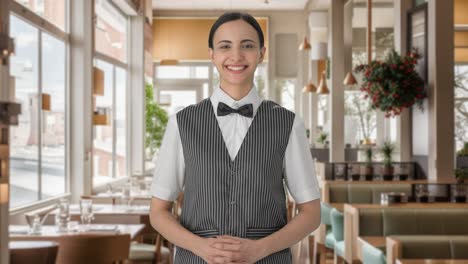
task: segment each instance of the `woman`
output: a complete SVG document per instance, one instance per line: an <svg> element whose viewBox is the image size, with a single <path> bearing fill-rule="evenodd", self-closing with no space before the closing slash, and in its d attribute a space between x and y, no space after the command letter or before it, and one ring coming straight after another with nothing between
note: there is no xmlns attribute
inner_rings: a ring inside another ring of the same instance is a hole
<svg viewBox="0 0 468 264"><path fill-rule="evenodd" d="M152 188L151 223L163 236L177 246L174 263L293 263L289 248L313 231L320 224L319 193L302 121L293 113L272 102L260 98L253 84L254 75L257 65L263 61L266 50L262 31L257 21L247 13L224 13L212 26L209 37L209 54L220 75L220 87L216 88L211 97L195 105L188 106L170 118L157 161ZM299 208L299 214L287 224L284 179ZM183 189L184 199L180 223L171 215L172 203Z"/></svg>

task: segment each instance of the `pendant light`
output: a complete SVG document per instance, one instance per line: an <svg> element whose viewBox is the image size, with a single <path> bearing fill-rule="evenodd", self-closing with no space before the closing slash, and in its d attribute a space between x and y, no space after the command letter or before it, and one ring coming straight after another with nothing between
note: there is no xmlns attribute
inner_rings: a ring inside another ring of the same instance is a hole
<svg viewBox="0 0 468 264"><path fill-rule="evenodd" d="M307 39L307 37L304 37L304 39L302 43L300 44L299 49L300 50L310 50L311 48L311 46Z"/></svg>
<svg viewBox="0 0 468 264"><path fill-rule="evenodd" d="M372 0L367 0L367 53L368 65L370 65L372 60ZM351 86L352 86L358 83L357 82L353 74L351 69L350 73L348 72L343 82L344 85Z"/></svg>
<svg viewBox="0 0 468 264"><path fill-rule="evenodd" d="M343 84L348 86L352 86L356 84L357 84L357 80L356 79L352 73L352 71L348 72L344 80Z"/></svg>
<svg viewBox="0 0 468 264"><path fill-rule="evenodd" d="M311 80L309 83L304 86L302 91L303 93L310 92L314 93L317 92L317 88L313 83Z"/></svg>
<svg viewBox="0 0 468 264"><path fill-rule="evenodd" d="M317 92L319 94L329 94L330 92L327 85L326 80L326 73L327 72L323 71L322 74Z"/></svg>

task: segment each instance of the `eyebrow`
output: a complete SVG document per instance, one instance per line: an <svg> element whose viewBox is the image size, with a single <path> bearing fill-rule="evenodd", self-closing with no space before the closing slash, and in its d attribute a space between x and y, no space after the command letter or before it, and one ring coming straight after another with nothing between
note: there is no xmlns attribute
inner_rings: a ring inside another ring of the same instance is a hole
<svg viewBox="0 0 468 264"><path fill-rule="evenodd" d="M255 44L255 41L250 39L245 39L241 41L241 43L248 42L254 42ZM227 40L222 40L217 43L218 44L225 42L228 43L232 43L231 41Z"/></svg>

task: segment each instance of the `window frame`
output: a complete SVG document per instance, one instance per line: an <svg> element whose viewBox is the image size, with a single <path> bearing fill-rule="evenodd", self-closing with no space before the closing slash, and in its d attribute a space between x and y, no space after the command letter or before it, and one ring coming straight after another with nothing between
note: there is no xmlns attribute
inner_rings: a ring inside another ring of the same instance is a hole
<svg viewBox="0 0 468 264"><path fill-rule="evenodd" d="M64 192L49 198L42 199L42 151L43 153L42 139L43 135L41 133L44 121L40 111L38 111L38 168L37 175L38 179L37 200L14 207L10 207L10 212L20 211L26 208L63 197L69 197L71 188L70 183L70 150L69 148L71 140L70 127L70 51L70 36L69 32L70 10L69 0L65 0L65 31L34 12L14 0L10 0L10 5L9 16L13 16L25 23L33 27L37 30L38 38L38 44L37 48L38 56L38 69L37 76L38 86L37 91L39 95L43 92L42 63L42 34L46 33L64 43L65 49L65 68L64 75L65 83L64 92L65 104L64 108L65 114L64 130L65 142L65 160L64 169L65 173L64 178Z"/></svg>
<svg viewBox="0 0 468 264"><path fill-rule="evenodd" d="M126 75L125 90L126 97L125 124L125 144L126 160L125 164L126 168L126 176L121 177L117 177L116 172L116 146L117 142L116 135L116 126L113 124L112 133L112 174L109 178L109 180L104 183L94 184L94 169L91 173L91 189L93 190L101 188L106 185L121 181L129 178L131 173L131 163L132 155L130 150L131 136L131 130L129 121L131 117L131 100L127 100L131 97L129 86L130 88L130 68L129 63L131 60L131 44L130 37L132 33L131 28L130 17L112 2L108 0L103 0L109 2L109 4L113 5L120 14L125 17L126 21L126 55L126 63L118 59L97 51L95 46L95 33L96 25L93 25L92 36L93 34L93 65L95 65L97 60L99 60L109 64L112 66L113 90L112 107L113 105L112 118L112 122L114 122L116 115L115 107L116 99L115 100L116 92L116 67L120 67L124 70ZM94 168L94 154L93 156L95 134L94 130L95 126L93 124L91 127L92 142L91 161ZM93 10L95 5L94 0L93 0Z"/></svg>

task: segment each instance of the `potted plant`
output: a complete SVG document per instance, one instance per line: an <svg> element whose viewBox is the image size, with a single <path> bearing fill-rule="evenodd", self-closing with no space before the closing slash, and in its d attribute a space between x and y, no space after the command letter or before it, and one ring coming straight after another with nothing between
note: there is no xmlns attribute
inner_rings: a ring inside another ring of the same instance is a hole
<svg viewBox="0 0 468 264"><path fill-rule="evenodd" d="M325 147L326 147L326 145L328 134L325 132L320 132L316 140L316 142L320 144L320 146Z"/></svg>
<svg viewBox="0 0 468 264"><path fill-rule="evenodd" d="M364 150L365 158L365 164L361 165L360 172L361 170L361 175L364 175L366 181L372 181L373 179L374 172L373 170L373 166L372 162L373 152L371 147L369 147Z"/></svg>
<svg viewBox="0 0 468 264"><path fill-rule="evenodd" d="M456 168L455 171L455 175L458 184L463 184L465 181L465 179L468 179L468 168Z"/></svg>
<svg viewBox="0 0 468 264"><path fill-rule="evenodd" d="M382 175L384 180L393 180L394 169L392 163L392 156L394 152L395 148L395 145L391 142L386 140L380 150L383 156L383 164Z"/></svg>
<svg viewBox="0 0 468 264"><path fill-rule="evenodd" d="M468 167L468 142L465 142L463 148L457 151L456 160L456 166L457 168L461 168Z"/></svg>
<svg viewBox="0 0 468 264"><path fill-rule="evenodd" d="M394 50L389 52L384 61L376 60L372 61L369 65L359 65L353 71L364 74L362 84L360 90L365 93L365 98L369 98L373 109L378 109L385 112L385 117L396 116L400 114L404 108L409 108L415 104L422 110L424 100L427 96L424 86L424 82L415 69L415 66L420 56L417 52L410 52L405 56L401 56Z"/></svg>

